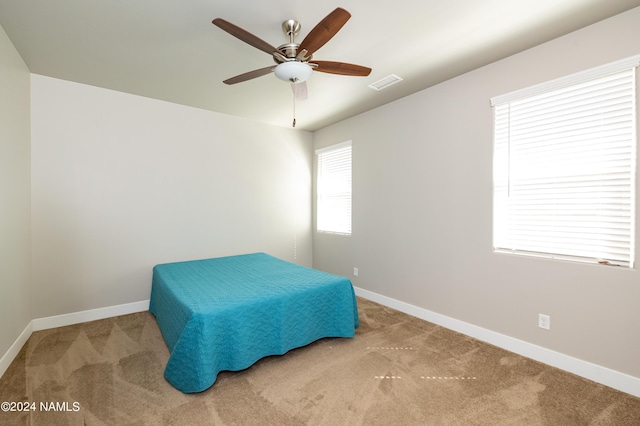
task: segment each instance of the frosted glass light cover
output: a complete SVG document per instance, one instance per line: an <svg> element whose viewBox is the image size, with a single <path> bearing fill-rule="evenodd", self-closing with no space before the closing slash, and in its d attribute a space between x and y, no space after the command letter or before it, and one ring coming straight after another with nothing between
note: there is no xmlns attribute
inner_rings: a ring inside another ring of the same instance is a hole
<svg viewBox="0 0 640 426"><path fill-rule="evenodd" d="M311 76L312 72L312 68L305 63L295 61L291 61L282 63L277 66L274 71L275 75L280 79L284 81L291 82L302 82L306 80Z"/></svg>

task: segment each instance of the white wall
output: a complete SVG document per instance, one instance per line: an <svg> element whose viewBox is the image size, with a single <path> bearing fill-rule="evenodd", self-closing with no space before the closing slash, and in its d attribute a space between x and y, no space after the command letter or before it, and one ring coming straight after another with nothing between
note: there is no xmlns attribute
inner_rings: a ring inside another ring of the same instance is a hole
<svg viewBox="0 0 640 426"><path fill-rule="evenodd" d="M640 379L640 307L640 277L637 264L634 270L496 254L492 252L492 110L488 102L491 97L640 53L640 7L623 14L456 78L424 91L318 131L314 135L315 149L347 140L353 140L353 236L314 234L314 267L349 276L357 287L433 312L636 377ZM538 312L551 315L551 331L544 331L537 327ZM353 267L359 267L359 277L352 277Z"/></svg>
<svg viewBox="0 0 640 426"><path fill-rule="evenodd" d="M0 295L0 359L11 346L31 320L31 313L29 295L29 262L30 188L29 125L29 71L2 28L0 26Z"/></svg>
<svg viewBox="0 0 640 426"><path fill-rule="evenodd" d="M270 126L202 110L36 75L32 75L32 249L33 317L37 318L139 301L149 299L152 267L160 263L261 251L311 267L311 179L312 135L306 132Z"/></svg>

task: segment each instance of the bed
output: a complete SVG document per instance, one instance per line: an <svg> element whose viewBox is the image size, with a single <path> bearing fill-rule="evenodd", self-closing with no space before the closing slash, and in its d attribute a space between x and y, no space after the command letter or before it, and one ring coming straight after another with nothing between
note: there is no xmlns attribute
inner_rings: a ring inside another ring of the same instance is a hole
<svg viewBox="0 0 640 426"><path fill-rule="evenodd" d="M163 264L154 266L149 310L155 317L170 352L164 375L173 386L184 393L201 392L213 385L220 371L238 371L249 367L261 358L272 355L282 355L292 349L304 346L325 337L353 337L359 324L356 299L352 285L349 279L291 263L264 253L250 254Z"/></svg>

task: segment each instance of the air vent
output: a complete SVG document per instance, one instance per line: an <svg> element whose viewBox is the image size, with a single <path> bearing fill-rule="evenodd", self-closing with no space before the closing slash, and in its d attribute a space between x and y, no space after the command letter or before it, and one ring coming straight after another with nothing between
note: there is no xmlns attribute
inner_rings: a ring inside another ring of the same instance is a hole
<svg viewBox="0 0 640 426"><path fill-rule="evenodd" d="M388 76L381 79L376 82L373 83L368 86L369 87L374 90L379 91L384 89L390 86L403 80L402 78L394 74L392 74Z"/></svg>

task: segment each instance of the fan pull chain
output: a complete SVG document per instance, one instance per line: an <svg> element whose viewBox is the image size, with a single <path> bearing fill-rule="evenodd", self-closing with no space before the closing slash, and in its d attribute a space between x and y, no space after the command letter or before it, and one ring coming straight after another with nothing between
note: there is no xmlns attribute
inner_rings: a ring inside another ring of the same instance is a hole
<svg viewBox="0 0 640 426"><path fill-rule="evenodd" d="M296 94L297 88L295 84L296 83L293 83L294 89L292 92L293 92L293 118L292 127L295 128L296 122L296 112L295 108L296 100Z"/></svg>

